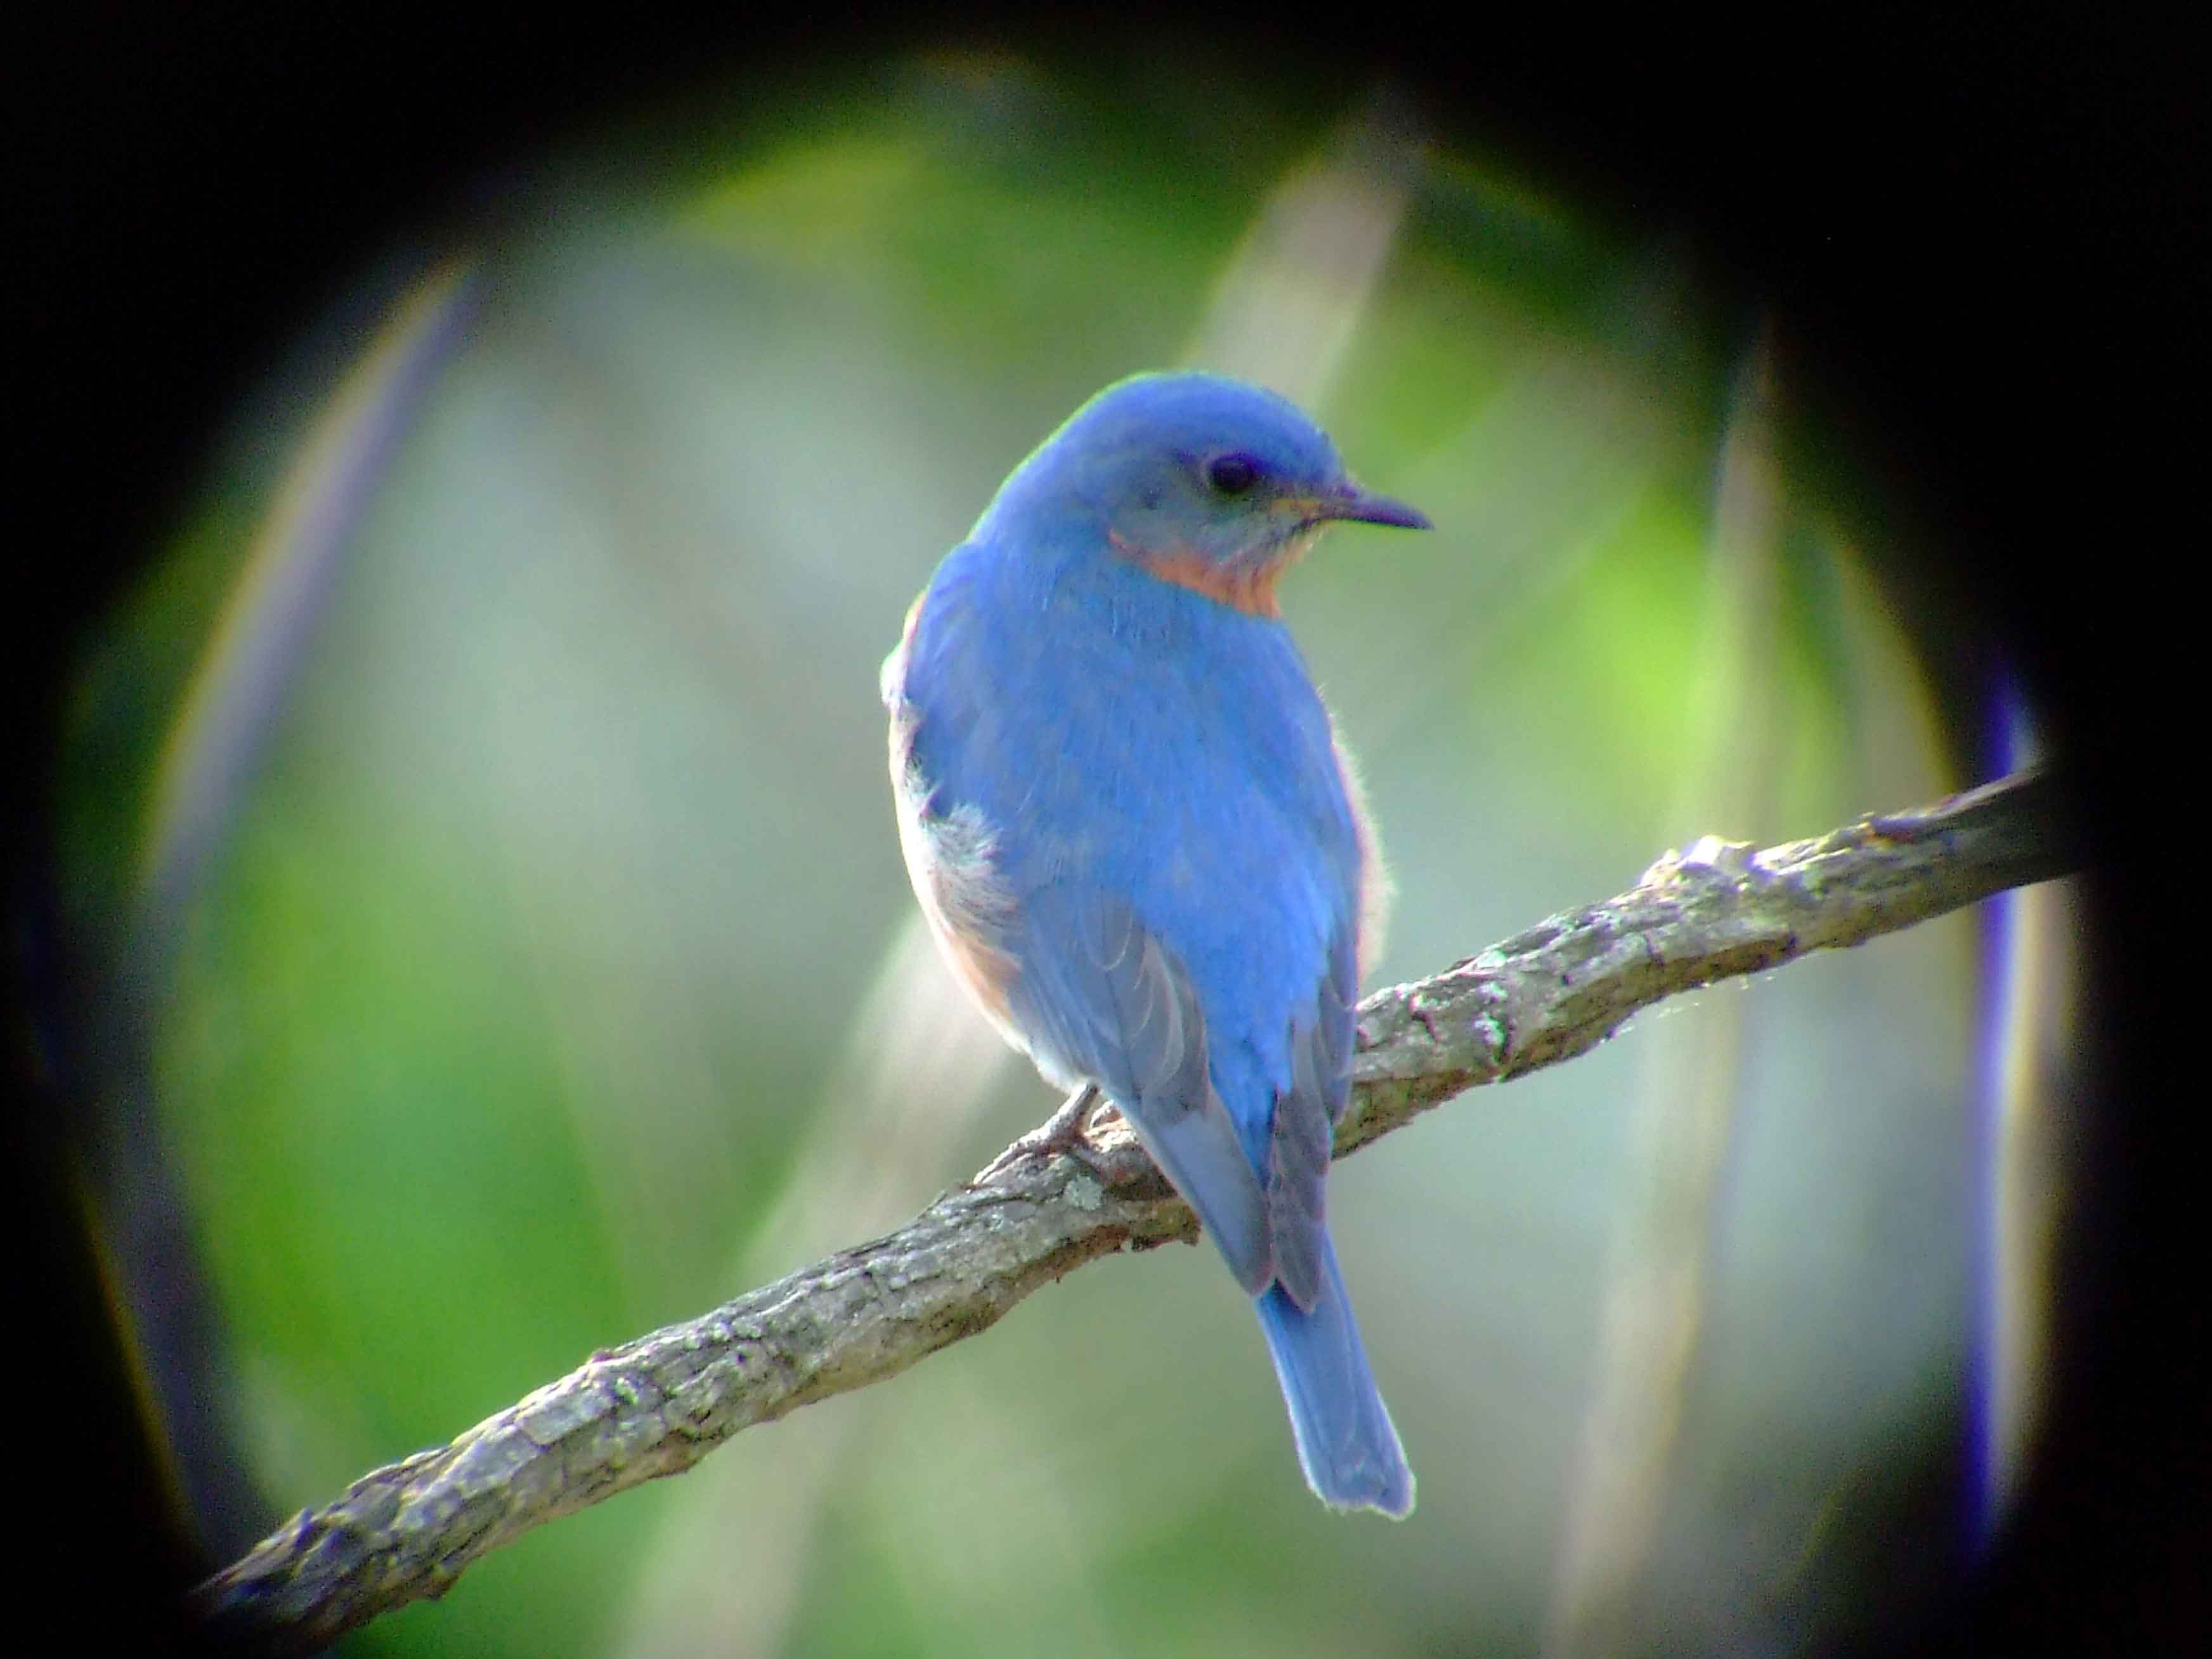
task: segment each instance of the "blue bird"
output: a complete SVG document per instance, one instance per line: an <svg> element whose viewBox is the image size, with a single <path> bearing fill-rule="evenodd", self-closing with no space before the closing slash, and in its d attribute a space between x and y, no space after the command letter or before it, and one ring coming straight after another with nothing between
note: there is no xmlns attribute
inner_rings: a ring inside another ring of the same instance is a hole
<svg viewBox="0 0 2212 1659"><path fill-rule="evenodd" d="M1019 465L916 601L882 676L902 852L942 954L986 1016L1056 1085L1077 1092L1054 1123L1076 1138L1095 1089L1122 1113L1255 1301L1310 1486L1330 1507L1409 1514L1415 1483L1369 1366L1325 1224L1324 1189L1334 1125L1346 1101L1363 944L1373 945L1382 883L1354 781L1274 598L1278 578L1334 520L1425 529L1418 511L1353 485L1329 439L1285 398L1218 375L1138 375L1097 393Z"/></svg>

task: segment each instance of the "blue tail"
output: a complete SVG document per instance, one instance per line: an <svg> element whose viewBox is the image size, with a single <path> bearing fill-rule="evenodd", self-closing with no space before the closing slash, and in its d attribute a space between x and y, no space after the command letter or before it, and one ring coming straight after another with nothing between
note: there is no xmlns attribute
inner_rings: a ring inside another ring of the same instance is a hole
<svg viewBox="0 0 2212 1659"><path fill-rule="evenodd" d="M1324 1232L1320 1237L1322 1285L1312 1313L1303 1312L1278 1285L1255 1301L1293 1426L1300 1461L1311 1490L1334 1510L1370 1508L1399 1520L1413 1510L1415 1481L1368 1364L1332 1246Z"/></svg>

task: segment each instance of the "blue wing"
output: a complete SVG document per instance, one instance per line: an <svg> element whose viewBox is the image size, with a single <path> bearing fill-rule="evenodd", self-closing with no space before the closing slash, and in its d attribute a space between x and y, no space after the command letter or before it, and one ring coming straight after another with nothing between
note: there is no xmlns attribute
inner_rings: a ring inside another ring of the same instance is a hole
<svg viewBox="0 0 2212 1659"><path fill-rule="evenodd" d="M1333 1151L1333 1131L1347 1098L1356 990L1356 953L1348 927L1332 940L1328 971L1312 1000L1291 1021L1291 1086L1275 1099L1267 1173L1267 1217L1277 1278L1291 1301L1301 1310L1313 1310L1327 1273L1325 1181Z"/></svg>
<svg viewBox="0 0 2212 1659"><path fill-rule="evenodd" d="M1204 1012L1188 975L1124 899L1084 882L1062 879L1027 895L1019 975L1012 993L1015 1020L1040 1058L1098 1085L1124 1114L1162 1169L1192 1207L1249 1294L1257 1294L1275 1279L1267 1201L1237 1125L1211 1080Z"/></svg>

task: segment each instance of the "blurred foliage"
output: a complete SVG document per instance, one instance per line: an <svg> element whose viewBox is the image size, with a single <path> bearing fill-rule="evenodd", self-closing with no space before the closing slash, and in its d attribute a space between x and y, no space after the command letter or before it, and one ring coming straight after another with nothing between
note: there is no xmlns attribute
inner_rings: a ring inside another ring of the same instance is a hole
<svg viewBox="0 0 2212 1659"><path fill-rule="evenodd" d="M451 1436L591 1352L898 1222L1046 1110L1047 1094L955 1006L915 942L886 800L874 672L914 592L1025 451L1100 384L1186 356L1248 298L1229 272L1311 275L1267 250L1267 212L1316 169L1397 203L1372 286L1336 296L1343 351L1217 365L1295 381L1367 481L1424 506L1438 532L1389 541L1343 530L1285 589L1292 622L1364 768L1402 896L1382 981L1431 972L1559 907L1601 898L1698 832L1774 840L1941 791L1939 737L1916 670L1840 508L1791 479L1757 557L1773 594L1750 667L1726 663L1716 482L1759 319L1717 309L1687 250L1593 220L1478 156L1442 149L1388 98L1322 101L1305 87L1058 76L1017 61L941 55L851 73L705 134L631 133L547 163L532 207L478 250L466 329L345 534L306 646L268 706L220 843L158 950L133 931L158 757L243 578L248 544L332 391L364 361L393 284L373 279L227 439L203 503L84 670L68 797L72 915L150 977L151 1076L173 1180L222 1320L219 1372L162 1381L219 1396L236 1446L179 1444L181 1461L242 1455L265 1508L200 1517L225 1551L374 1465ZM696 1474L547 1528L348 1644L361 1654L1526 1651L1542 1627L1593 1369L1607 1252L1635 1170L1636 1034L1564 1069L1451 1108L1343 1169L1331 1188L1347 1271L1421 1489L1405 1528L1328 1516L1304 1494L1261 1346L1210 1253L1178 1251L1090 1270L897 1382L744 1436ZM1653 1650L1819 1649L1895 1611L1899 1589L1955 1559L1978 1265L1973 932L1958 921L1657 1013L1695 1036L1734 998L1733 1125L1709 1220L1710 1281L1641 1626ZM1741 818L1685 781L1729 777ZM1735 747L1753 711L1772 742Z"/></svg>

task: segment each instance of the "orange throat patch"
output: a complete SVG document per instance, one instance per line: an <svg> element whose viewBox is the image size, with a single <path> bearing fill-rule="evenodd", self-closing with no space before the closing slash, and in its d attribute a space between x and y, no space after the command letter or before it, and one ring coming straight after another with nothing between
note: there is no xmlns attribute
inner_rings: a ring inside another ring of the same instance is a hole
<svg viewBox="0 0 2212 1659"><path fill-rule="evenodd" d="M1161 550L1142 547L1109 531L1108 538L1117 552L1158 579L1197 592L1247 615L1279 619L1281 614L1275 591L1281 572L1302 553L1310 537L1295 537L1280 555L1247 565L1226 568L1186 545Z"/></svg>

